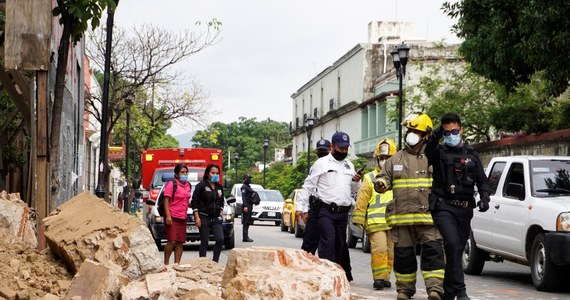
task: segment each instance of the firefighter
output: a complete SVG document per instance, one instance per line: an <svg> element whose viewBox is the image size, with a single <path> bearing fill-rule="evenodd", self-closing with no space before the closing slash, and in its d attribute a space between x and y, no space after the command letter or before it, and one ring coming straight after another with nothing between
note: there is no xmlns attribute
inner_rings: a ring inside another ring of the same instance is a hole
<svg viewBox="0 0 570 300"><path fill-rule="evenodd" d="M454 113L446 113L441 120L441 126L436 129L428 141L426 152L429 162L433 167L433 185L430 197L430 206L434 220L443 238L446 257L446 263L444 285L444 299L453 299L457 296L457 300L469 300L466 291L462 266L462 255L471 231L470 223L473 216L473 208L478 207L481 212L489 210L490 188L481 161L477 152L462 139L463 129L460 117ZM474 193L475 184L481 200L475 204ZM438 143L443 136L443 144Z"/></svg>
<svg viewBox="0 0 570 300"><path fill-rule="evenodd" d="M360 227L364 227L371 244L371 265L373 277L373 288L379 290L391 287L390 279L390 275L393 265L394 254L393 249L393 243L389 234L390 226L386 223L385 213L387 204L393 200L393 194L391 190L381 194L377 193L374 189L375 176L379 174L387 159L391 157L397 150L394 141L390 139L384 139L377 144L375 149L374 156L376 160L376 166L374 170L364 175L363 182L358 192L356 203L352 218L352 222Z"/></svg>
<svg viewBox="0 0 570 300"><path fill-rule="evenodd" d="M374 189L379 193L383 193L389 190L393 190L394 200L387 205L386 212L387 223L393 227L390 232L394 245L394 267L398 300L410 299L416 292L416 272L418 268L415 253L415 244L418 239L421 245L421 258L420 267L428 295L428 300L440 300L443 293L444 264L444 255L441 236L434 223L429 208L428 196L431 190L432 172L428 165L428 161L424 153L427 140L434 126L429 116L423 113L416 113L402 124L407 130L405 137L406 146L387 160L385 166L377 176Z"/></svg>

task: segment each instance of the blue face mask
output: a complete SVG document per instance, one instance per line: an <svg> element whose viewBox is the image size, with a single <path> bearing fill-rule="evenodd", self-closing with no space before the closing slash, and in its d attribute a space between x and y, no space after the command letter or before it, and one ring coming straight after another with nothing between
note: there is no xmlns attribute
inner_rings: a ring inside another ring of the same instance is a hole
<svg viewBox="0 0 570 300"><path fill-rule="evenodd" d="M458 146L460 144L461 140L461 135L457 134L458 135L454 135L444 136L444 142L447 146L454 147Z"/></svg>
<svg viewBox="0 0 570 300"><path fill-rule="evenodd" d="M188 178L188 175L180 175L178 180L183 183L187 182Z"/></svg>
<svg viewBox="0 0 570 300"><path fill-rule="evenodd" d="M211 175L211 181L212 183L216 183L219 182L219 175L217 174L213 174L215 175Z"/></svg>

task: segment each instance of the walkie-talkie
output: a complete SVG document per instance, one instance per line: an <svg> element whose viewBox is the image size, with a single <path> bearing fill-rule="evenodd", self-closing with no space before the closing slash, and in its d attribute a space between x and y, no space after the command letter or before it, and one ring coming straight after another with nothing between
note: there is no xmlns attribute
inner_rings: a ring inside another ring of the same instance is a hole
<svg viewBox="0 0 570 300"><path fill-rule="evenodd" d="M358 174L362 175L362 173L366 167L366 165L365 165L357 171L357 175Z"/></svg>

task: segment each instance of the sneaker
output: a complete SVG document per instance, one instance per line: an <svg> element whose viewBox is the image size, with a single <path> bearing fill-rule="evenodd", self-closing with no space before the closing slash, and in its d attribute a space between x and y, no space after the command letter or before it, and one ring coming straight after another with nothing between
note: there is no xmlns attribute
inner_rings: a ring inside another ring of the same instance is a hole
<svg viewBox="0 0 570 300"><path fill-rule="evenodd" d="M428 300L441 300L441 297L439 293L435 291L430 291L428 294Z"/></svg>
<svg viewBox="0 0 570 300"><path fill-rule="evenodd" d="M385 287L384 280L380 279L376 280L374 280L373 284L373 288L377 290L381 290Z"/></svg>
<svg viewBox="0 0 570 300"><path fill-rule="evenodd" d="M467 291L463 290L459 292L457 296L457 300L470 300L470 299L466 293L466 292Z"/></svg>
<svg viewBox="0 0 570 300"><path fill-rule="evenodd" d="M412 299L410 298L412 297L407 294L403 292L402 292L398 293L398 294L396 299L399 300L403 300Z"/></svg>
<svg viewBox="0 0 570 300"><path fill-rule="evenodd" d="M242 242L252 242L255 240L248 238L247 239L243 239Z"/></svg>

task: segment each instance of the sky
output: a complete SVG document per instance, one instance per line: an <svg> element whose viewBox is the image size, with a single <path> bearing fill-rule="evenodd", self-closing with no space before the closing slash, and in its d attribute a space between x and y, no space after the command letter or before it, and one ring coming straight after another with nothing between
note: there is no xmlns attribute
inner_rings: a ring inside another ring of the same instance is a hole
<svg viewBox="0 0 570 300"><path fill-rule="evenodd" d="M415 37L433 41L459 42L450 29L454 22L441 11L443 1L429 0L256 0L121 0L115 14L115 25L126 28L146 23L150 23L173 31L190 30L198 32L205 28L196 26L197 21L206 22L214 18L222 22L220 38L218 43L192 56L176 68L200 84L209 95L212 111L205 116L207 123L218 121L226 123L238 121L239 117L255 118L259 121L269 118L276 121L290 122L292 118L292 100L290 96L311 79L359 43L367 43L368 25L371 21L391 21L414 22ZM203 128L195 125L180 126L175 124L168 132L174 135Z"/></svg>

